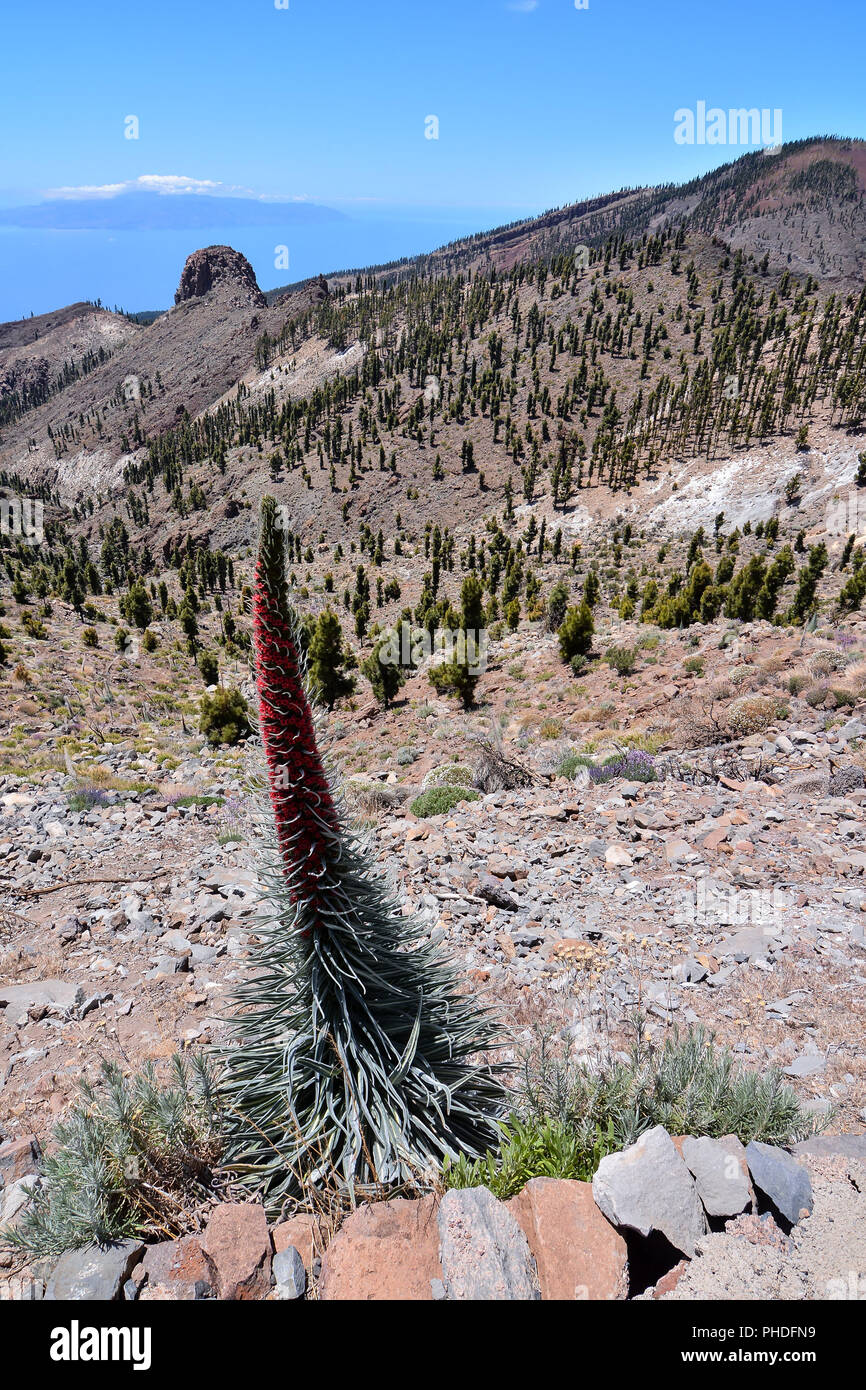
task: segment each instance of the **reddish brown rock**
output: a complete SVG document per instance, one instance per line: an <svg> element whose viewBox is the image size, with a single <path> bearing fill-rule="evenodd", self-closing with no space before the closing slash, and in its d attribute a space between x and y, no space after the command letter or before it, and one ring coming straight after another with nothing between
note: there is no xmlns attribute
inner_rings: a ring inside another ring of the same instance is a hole
<svg viewBox="0 0 866 1390"><path fill-rule="evenodd" d="M591 1183L536 1177L506 1204L522 1228L537 1266L542 1298L546 1300L618 1300L626 1298L628 1290L628 1260L626 1243L595 1205Z"/></svg>
<svg viewBox="0 0 866 1390"><path fill-rule="evenodd" d="M291 1247L295 1248L301 1257L309 1277L314 1259L322 1253L326 1243L320 1230L318 1221L313 1215L301 1213L275 1226L271 1234L275 1252L279 1253Z"/></svg>
<svg viewBox="0 0 866 1390"><path fill-rule="evenodd" d="M673 1292L676 1288L682 1275L691 1263L688 1259L683 1259L659 1280L651 1290L652 1299L658 1300Z"/></svg>
<svg viewBox="0 0 866 1390"><path fill-rule="evenodd" d="M438 1199L432 1195L414 1201L400 1198L359 1207L344 1223L328 1247L323 1258L319 1296L326 1300L365 1300L432 1301L431 1280L443 1278L439 1257Z"/></svg>
<svg viewBox="0 0 866 1390"><path fill-rule="evenodd" d="M225 1300L249 1301L266 1297L270 1289L271 1247L266 1215L262 1207L250 1204L220 1204L212 1213L203 1242L203 1249L210 1271L210 1280L219 1298Z"/></svg>
<svg viewBox="0 0 866 1390"><path fill-rule="evenodd" d="M267 302L257 284L252 266L242 254L227 246L216 245L197 250L188 257L183 269L179 286L175 296L175 305L188 300L202 297L218 286L228 287L242 302L265 308Z"/></svg>
<svg viewBox="0 0 866 1390"><path fill-rule="evenodd" d="M162 1242L147 1249L141 1268L150 1288L163 1287L175 1290L173 1297L183 1300L206 1296L212 1290L213 1282L212 1274L200 1240L193 1235L175 1240Z"/></svg>
<svg viewBox="0 0 866 1390"><path fill-rule="evenodd" d="M0 1183L4 1182L10 1184L21 1178L37 1172L41 1151L38 1139L33 1134L17 1139L10 1140L0 1145Z"/></svg>

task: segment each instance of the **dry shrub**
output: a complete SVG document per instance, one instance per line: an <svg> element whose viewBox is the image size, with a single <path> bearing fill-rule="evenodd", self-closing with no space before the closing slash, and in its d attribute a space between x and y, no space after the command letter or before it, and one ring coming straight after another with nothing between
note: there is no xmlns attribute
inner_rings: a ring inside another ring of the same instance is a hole
<svg viewBox="0 0 866 1390"><path fill-rule="evenodd" d="M780 649L772 653L760 663L760 670L768 676L777 675L786 670L790 660L790 656Z"/></svg>
<svg viewBox="0 0 866 1390"><path fill-rule="evenodd" d="M812 677L810 672L801 667L791 673L785 683L787 689L790 694L794 696L798 696L812 684Z"/></svg>
<svg viewBox="0 0 866 1390"><path fill-rule="evenodd" d="M697 749L728 741L730 737L724 713L715 701L711 700L692 700L685 703L680 711L677 729L678 735L676 742L680 747Z"/></svg>
<svg viewBox="0 0 866 1390"><path fill-rule="evenodd" d="M806 703L812 708L816 708L824 703L828 694L828 685L819 683L811 686L804 692L803 697Z"/></svg>
<svg viewBox="0 0 866 1390"><path fill-rule="evenodd" d="M734 693L733 688L728 680L723 678L712 683L707 690L707 698L712 702L723 702L732 698Z"/></svg>
<svg viewBox="0 0 866 1390"><path fill-rule="evenodd" d="M762 732L776 719L777 701L762 696L752 695L743 697L732 704L727 713L727 725L732 737L742 737Z"/></svg>

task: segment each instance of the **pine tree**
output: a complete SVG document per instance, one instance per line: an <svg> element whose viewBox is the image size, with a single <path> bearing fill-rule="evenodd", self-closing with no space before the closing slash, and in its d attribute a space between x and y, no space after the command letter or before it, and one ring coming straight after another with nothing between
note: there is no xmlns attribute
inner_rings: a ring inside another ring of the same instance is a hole
<svg viewBox="0 0 866 1390"><path fill-rule="evenodd" d="M483 589L475 574L469 573L464 580L461 589L460 642L452 660L433 667L428 678L438 692L452 692L458 695L464 707L468 709L473 705L475 690L480 678L480 634L484 624Z"/></svg>
<svg viewBox="0 0 866 1390"><path fill-rule="evenodd" d="M310 683L315 696L331 711L337 700L351 693L355 687L355 680L346 671L353 669L356 660L350 650L344 647L341 625L335 613L330 609L324 609L310 635L308 654Z"/></svg>
<svg viewBox="0 0 866 1390"><path fill-rule="evenodd" d="M370 683L376 698L386 710L406 680L406 675L402 667L395 661L382 661L383 649L392 647L394 640L393 634L387 633L376 642L371 654L362 664L361 668Z"/></svg>
<svg viewBox="0 0 866 1390"><path fill-rule="evenodd" d="M594 631L594 624L589 604L585 601L579 606L573 606L568 609L558 634L561 657L566 662L570 662L575 655L587 655L591 648Z"/></svg>
<svg viewBox="0 0 866 1390"><path fill-rule="evenodd" d="M267 886L274 913L259 929L254 958L256 973L240 986L221 1088L231 1119L227 1156L239 1179L260 1190L270 1211L316 1187L338 1183L354 1198L370 1186L405 1183L459 1151L477 1155L490 1145L505 1098L494 1067L471 1058L499 1041L497 1024L461 991L457 974L417 919L404 916L395 894L377 874L371 853L351 827L319 751L285 576L283 545L273 498L264 498L255 591L254 627L260 722L276 836L276 861Z"/></svg>

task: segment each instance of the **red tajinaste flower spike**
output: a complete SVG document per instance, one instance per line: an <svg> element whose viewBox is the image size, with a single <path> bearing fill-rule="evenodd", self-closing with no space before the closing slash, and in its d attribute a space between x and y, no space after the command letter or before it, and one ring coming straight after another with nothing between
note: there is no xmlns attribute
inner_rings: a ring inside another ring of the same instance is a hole
<svg viewBox="0 0 866 1390"><path fill-rule="evenodd" d="M339 1187L352 1195L412 1181L459 1153L478 1157L495 1142L506 1099L498 1063L480 1061L477 1054L502 1046L501 1026L462 989L456 965L432 938L427 923L404 911L395 891L377 869L374 852L352 827L319 756L313 713L305 690L305 673L286 582L284 548L274 498L264 498L255 594L255 646L260 716L279 851L278 864L263 873L266 907L251 947L251 972L236 985L231 1044L225 1048L222 1090L229 1118L225 1159L277 1215L287 1198L307 1200L314 1189Z"/></svg>
<svg viewBox="0 0 866 1390"><path fill-rule="evenodd" d="M275 499L266 496L262 508L262 531L255 578L254 609L255 660L261 735L265 752L278 844L293 902L313 902L331 853L339 853L340 821L316 741L313 714L305 689L304 669L285 577L284 546Z"/></svg>

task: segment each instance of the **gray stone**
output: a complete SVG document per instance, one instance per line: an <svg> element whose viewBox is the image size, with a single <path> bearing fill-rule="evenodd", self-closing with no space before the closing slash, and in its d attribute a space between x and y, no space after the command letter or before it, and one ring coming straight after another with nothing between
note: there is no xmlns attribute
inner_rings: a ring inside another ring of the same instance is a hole
<svg viewBox="0 0 866 1390"><path fill-rule="evenodd" d="M160 937L160 946L179 954L189 954L192 950L192 944L184 935L181 931L174 929L166 932Z"/></svg>
<svg viewBox="0 0 866 1390"><path fill-rule="evenodd" d="M0 1227L15 1224L15 1219L28 1204L31 1192L34 1188L40 1185L40 1178L34 1174L30 1174L7 1184L0 1192Z"/></svg>
<svg viewBox="0 0 866 1390"><path fill-rule="evenodd" d="M439 1206L438 1215L442 1277L446 1297L450 1300L481 1301L505 1300L532 1301L540 1298L538 1276L526 1237L511 1212L484 1187L448 1191Z"/></svg>
<svg viewBox="0 0 866 1390"><path fill-rule="evenodd" d="M695 1180L698 1195L707 1215L713 1217L735 1217L745 1211L751 1202L748 1175L741 1162L718 1141L708 1137L685 1139L682 1145L682 1155L685 1163Z"/></svg>
<svg viewBox="0 0 866 1390"><path fill-rule="evenodd" d="M768 928L748 927L725 939L714 948L714 954L720 957L731 957L742 962L765 956L779 947L778 935Z"/></svg>
<svg viewBox="0 0 866 1390"><path fill-rule="evenodd" d="M821 1074L826 1070L826 1057L822 1054L813 1054L805 1053L795 1058L791 1064L783 1068L784 1074L796 1078L803 1078Z"/></svg>
<svg viewBox="0 0 866 1390"><path fill-rule="evenodd" d="M193 944L191 952L191 959L194 964L199 965L211 964L220 954L218 948L199 944Z"/></svg>
<svg viewBox="0 0 866 1390"><path fill-rule="evenodd" d="M795 1225L800 1219L801 1210L811 1213L813 1205L811 1182L805 1169L785 1150L761 1142L753 1141L747 1145L746 1154L754 1187L766 1197L788 1222Z"/></svg>
<svg viewBox="0 0 866 1390"><path fill-rule="evenodd" d="M276 1286L277 1300L286 1301L302 1298L306 1288L306 1273L302 1257L295 1247L289 1246L273 1255L272 1270Z"/></svg>
<svg viewBox="0 0 866 1390"><path fill-rule="evenodd" d="M126 1240L104 1247L92 1245L63 1253L47 1285L45 1297L47 1301L113 1301L122 1299L125 1284L133 1268L143 1256L145 1248L142 1243L134 1240Z"/></svg>
<svg viewBox="0 0 866 1390"><path fill-rule="evenodd" d="M706 968L692 957L687 957L682 963L682 978L686 981L692 983L697 983L706 979L708 972Z"/></svg>
<svg viewBox="0 0 866 1390"><path fill-rule="evenodd" d="M816 1135L792 1145L791 1150L794 1155L841 1156L854 1159L866 1164L866 1134L842 1134L840 1135Z"/></svg>
<svg viewBox="0 0 866 1390"><path fill-rule="evenodd" d="M863 789L865 780L863 771L856 763L835 772L829 779L828 791L830 796L842 797L853 791Z"/></svg>
<svg viewBox="0 0 866 1390"><path fill-rule="evenodd" d="M707 1224L694 1181L666 1130L661 1126L655 1126L624 1152L603 1157L593 1180L593 1192L596 1203L612 1225L633 1229L645 1237L656 1231L661 1232L675 1248L690 1257L694 1255L697 1242L706 1232Z"/></svg>
<svg viewBox="0 0 866 1390"><path fill-rule="evenodd" d="M18 985L8 985L0 989L0 1008L8 1007L15 1013L24 1012L31 1007L41 1006L66 1012L70 1012L83 1002L84 990L80 984L68 983L55 978Z"/></svg>
<svg viewBox="0 0 866 1390"><path fill-rule="evenodd" d="M171 975L188 971L189 967L188 956L162 956L157 958L154 970L148 973L148 978L156 978L160 976Z"/></svg>

